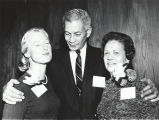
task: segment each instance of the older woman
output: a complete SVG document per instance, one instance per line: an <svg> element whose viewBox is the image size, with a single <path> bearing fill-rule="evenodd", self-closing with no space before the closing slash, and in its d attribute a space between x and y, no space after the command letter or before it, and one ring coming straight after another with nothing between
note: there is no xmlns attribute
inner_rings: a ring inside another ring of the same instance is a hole
<svg viewBox="0 0 159 120"><path fill-rule="evenodd" d="M47 119L52 118L50 119L55 119L58 113L59 107L60 107L60 103L58 98L54 92L51 84L45 73L46 69L47 63L51 61L52 57L52 53L51 46L50 44L48 35L44 29L38 28L33 28L29 30L28 30L24 35L21 42L21 51L23 55L22 59L22 63L19 68L26 71L23 76L22 75L19 79L20 84L14 86L18 89L18 90L23 91L25 95L25 99L21 102L19 102L16 104L11 105L9 104L5 104L3 112L3 119ZM26 77L30 77L30 79L26 79ZM32 80L32 82L29 81Z"/></svg>
<svg viewBox="0 0 159 120"><path fill-rule="evenodd" d="M148 101L143 101L143 100L140 96L140 92L145 85L146 84L137 79L137 75L135 71L132 66L132 61L135 55L135 50L133 40L127 35L122 33L116 32L110 32L104 36L102 46L102 56L104 60L105 66L106 68L110 74L109 78L106 78L105 85L105 89L104 89L100 104L98 105L97 112L99 116L99 119L143 119L147 118L148 119L152 119L159 118L159 107L158 103L152 103Z"/></svg>

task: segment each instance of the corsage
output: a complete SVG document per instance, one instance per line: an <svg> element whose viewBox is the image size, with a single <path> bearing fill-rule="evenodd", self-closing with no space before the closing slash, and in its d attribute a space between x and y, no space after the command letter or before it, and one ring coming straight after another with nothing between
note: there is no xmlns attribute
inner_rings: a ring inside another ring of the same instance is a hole
<svg viewBox="0 0 159 120"><path fill-rule="evenodd" d="M135 81L136 77L137 79L137 74L135 70L128 68L127 69L127 64L123 65L121 65L117 66L112 74L112 77L117 85L122 87L127 85L128 82L131 82Z"/></svg>

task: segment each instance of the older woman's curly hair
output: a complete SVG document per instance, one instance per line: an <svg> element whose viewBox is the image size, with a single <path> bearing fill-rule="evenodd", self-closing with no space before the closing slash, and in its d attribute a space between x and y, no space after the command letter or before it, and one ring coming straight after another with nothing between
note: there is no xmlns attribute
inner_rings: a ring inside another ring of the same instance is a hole
<svg viewBox="0 0 159 120"><path fill-rule="evenodd" d="M104 35L102 42L101 52L103 58L104 56L104 50L105 46L109 41L114 40L115 40L123 44L125 51L126 58L131 61L134 57L135 55L135 49L133 41L131 37L123 33L117 32L109 32L109 33Z"/></svg>

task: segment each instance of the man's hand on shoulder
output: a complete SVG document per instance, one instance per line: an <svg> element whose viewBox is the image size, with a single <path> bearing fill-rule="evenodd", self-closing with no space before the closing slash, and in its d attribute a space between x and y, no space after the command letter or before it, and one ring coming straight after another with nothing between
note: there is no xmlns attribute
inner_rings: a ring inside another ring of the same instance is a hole
<svg viewBox="0 0 159 120"><path fill-rule="evenodd" d="M16 102L18 102L22 101L23 98L24 100L24 93L20 91L13 87L14 84L20 84L18 83L20 82L15 79L11 79L3 88L2 98L4 102L5 102L9 104L16 104Z"/></svg>
<svg viewBox="0 0 159 120"><path fill-rule="evenodd" d="M146 82L147 84L147 86L142 89L141 94L141 98L142 96L144 100L151 100L149 101L154 102L159 101L159 92L156 86L152 80L145 78L141 79L142 82Z"/></svg>

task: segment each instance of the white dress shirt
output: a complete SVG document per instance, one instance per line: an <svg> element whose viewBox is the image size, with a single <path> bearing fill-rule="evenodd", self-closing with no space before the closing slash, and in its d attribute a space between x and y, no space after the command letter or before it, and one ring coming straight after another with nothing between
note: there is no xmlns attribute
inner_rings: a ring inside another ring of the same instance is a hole
<svg viewBox="0 0 159 120"><path fill-rule="evenodd" d="M75 68L77 55L76 51L71 51L69 52L70 56L70 57L72 68L73 73L75 82L76 84L76 79L75 75L76 77L75 72ZM86 52L87 45L86 43L80 51L81 58L82 64L82 77L84 73L85 64Z"/></svg>

